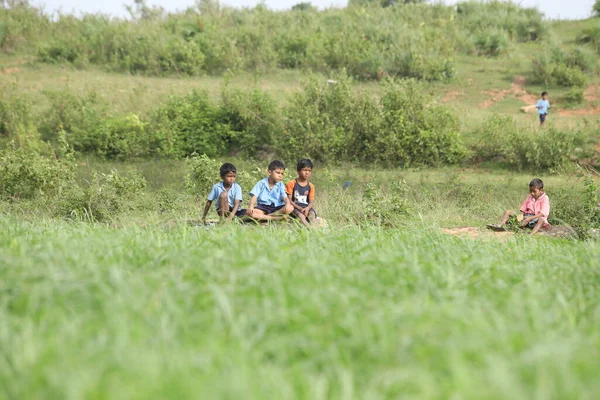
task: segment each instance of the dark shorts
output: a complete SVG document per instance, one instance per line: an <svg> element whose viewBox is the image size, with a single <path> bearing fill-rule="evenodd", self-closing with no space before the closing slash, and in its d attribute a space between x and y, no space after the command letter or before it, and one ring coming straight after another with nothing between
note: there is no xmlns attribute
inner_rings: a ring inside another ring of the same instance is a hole
<svg viewBox="0 0 600 400"><path fill-rule="evenodd" d="M256 209L263 211L266 215L272 214L278 211L284 207L284 205L280 206L276 206L264 204L260 204L256 206Z"/></svg>
<svg viewBox="0 0 600 400"><path fill-rule="evenodd" d="M540 114L539 116L541 124L542 122L543 124L546 120L548 114Z"/></svg>
<svg viewBox="0 0 600 400"><path fill-rule="evenodd" d="M246 210L244 209L238 209L235 215L235 216L240 217L245 216L246 214ZM229 212L230 214L233 210L233 207L229 207ZM217 213L220 213L221 210L219 209L217 209Z"/></svg>
<svg viewBox="0 0 600 400"><path fill-rule="evenodd" d="M316 210L313 208L311 208L309 212L309 215L312 214L312 218L317 218L318 215L317 214ZM297 218L301 213L301 211L296 209L294 209L292 215L296 216Z"/></svg>
<svg viewBox="0 0 600 400"><path fill-rule="evenodd" d="M533 229L536 225L539 219L535 219L531 221L530 221L527 226L528 227L531 229ZM524 219L525 218L533 216L535 214L523 214Z"/></svg>

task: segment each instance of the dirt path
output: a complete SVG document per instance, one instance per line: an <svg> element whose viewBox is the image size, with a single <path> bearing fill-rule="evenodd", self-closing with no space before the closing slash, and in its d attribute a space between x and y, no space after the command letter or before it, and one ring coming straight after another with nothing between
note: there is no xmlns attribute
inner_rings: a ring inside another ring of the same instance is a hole
<svg viewBox="0 0 600 400"><path fill-rule="evenodd" d="M20 68L14 67L10 67L8 68L4 68L0 69L0 75L15 73L22 71L22 69Z"/></svg>
<svg viewBox="0 0 600 400"><path fill-rule="evenodd" d="M524 89L526 78L522 76L516 76L511 84L509 89L502 90L494 89L484 92L490 97L479 105L480 108L488 108L507 97L508 96L513 96L521 99L525 103L529 105L537 101L537 96L529 93Z"/></svg>
<svg viewBox="0 0 600 400"><path fill-rule="evenodd" d="M441 231L446 234L473 239L488 238L492 238L503 242L514 236L515 232L510 231L502 232L494 232L484 228L472 227L461 227L459 228L442 228ZM573 230L565 226L553 226L548 230L539 232L537 236L541 236L563 238L572 238L577 236Z"/></svg>

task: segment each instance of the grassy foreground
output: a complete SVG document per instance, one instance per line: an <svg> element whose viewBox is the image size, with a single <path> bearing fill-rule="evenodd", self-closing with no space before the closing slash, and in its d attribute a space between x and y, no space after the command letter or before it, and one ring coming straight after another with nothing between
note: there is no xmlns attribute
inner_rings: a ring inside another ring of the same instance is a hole
<svg viewBox="0 0 600 400"><path fill-rule="evenodd" d="M432 398L593 399L600 395L600 333L600 243L518 237L507 242L463 240L428 230L341 229L320 232L281 228L235 227L206 229L183 226L115 229L100 225L45 221L30 223L2 217L0 225L0 398L13 399L284 398L326 399Z"/></svg>

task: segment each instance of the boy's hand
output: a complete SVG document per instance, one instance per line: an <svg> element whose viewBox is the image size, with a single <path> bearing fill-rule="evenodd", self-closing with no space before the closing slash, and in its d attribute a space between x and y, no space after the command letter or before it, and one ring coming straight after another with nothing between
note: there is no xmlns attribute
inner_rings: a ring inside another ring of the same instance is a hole
<svg viewBox="0 0 600 400"><path fill-rule="evenodd" d="M309 215L310 208L309 207L305 207L307 208L304 208L301 210L302 214L303 214L308 217Z"/></svg>
<svg viewBox="0 0 600 400"><path fill-rule="evenodd" d="M254 207L250 206L249 206L246 211L247 215L251 217L253 216L254 211Z"/></svg>
<svg viewBox="0 0 600 400"><path fill-rule="evenodd" d="M529 217L525 218L521 221L521 226L526 226L532 219Z"/></svg>

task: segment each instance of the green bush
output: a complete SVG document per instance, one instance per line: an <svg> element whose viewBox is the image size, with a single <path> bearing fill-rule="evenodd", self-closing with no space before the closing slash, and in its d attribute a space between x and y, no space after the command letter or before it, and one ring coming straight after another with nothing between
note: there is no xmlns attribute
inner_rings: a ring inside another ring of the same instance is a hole
<svg viewBox="0 0 600 400"><path fill-rule="evenodd" d="M482 31L484 32L479 32L473 35L473 42L476 54L483 56L494 57L507 53L510 45L510 40L506 32L501 31L493 32Z"/></svg>
<svg viewBox="0 0 600 400"><path fill-rule="evenodd" d="M36 8L27 4L27 2L19 2L8 8L0 7L0 51L10 53L29 47L43 36L44 32L48 30L50 23L48 16L44 14L40 8Z"/></svg>
<svg viewBox="0 0 600 400"><path fill-rule="evenodd" d="M367 223L392 227L406 224L407 217L411 217L414 212L407 197L409 189L405 181L391 183L388 187L383 187L370 183L367 184L363 193L363 200L364 218Z"/></svg>
<svg viewBox="0 0 600 400"><path fill-rule="evenodd" d="M152 137L157 143L158 153L164 156L177 158L189 156L194 153L205 154L211 157L223 155L230 146L233 136L228 124L220 121L220 110L210 100L206 92L196 91L184 97L171 96L165 105L156 111L152 119Z"/></svg>
<svg viewBox="0 0 600 400"><path fill-rule="evenodd" d="M40 133L43 139L55 144L59 135L64 132L68 141L75 151L84 152L96 152L98 147L94 140L94 136L102 122L107 116L107 105L103 103L95 92L89 92L84 95L76 95L68 89L62 90L47 90L43 92L49 102L49 107L42 113L39 124Z"/></svg>
<svg viewBox="0 0 600 400"><path fill-rule="evenodd" d="M552 223L558 223L562 225L569 225L583 238L588 238L590 229L596 229L600 228L600 189L597 180L591 176L587 176L582 185L574 185L568 189L553 190L551 194L552 209L551 218Z"/></svg>
<svg viewBox="0 0 600 400"><path fill-rule="evenodd" d="M595 25L594 27L585 29L578 35L576 39L577 43L588 45L598 53L600 54L600 27Z"/></svg>
<svg viewBox="0 0 600 400"><path fill-rule="evenodd" d="M566 87L582 87L586 85L587 81L587 76L585 72L593 72L596 68L596 63L595 58L590 58L589 54L583 49L575 49L569 53L565 53L560 48L556 47L550 49L535 56L532 63L533 67L530 78L530 82L548 85L553 84Z"/></svg>
<svg viewBox="0 0 600 400"><path fill-rule="evenodd" d="M521 170L544 171L555 171L568 165L571 161L577 143L581 141L578 132L570 131L559 131L553 128L542 129L534 133L517 130L509 133L504 144L503 149L505 159L508 164Z"/></svg>
<svg viewBox="0 0 600 400"><path fill-rule="evenodd" d="M276 135L280 133L282 128L282 121L277 103L269 94L258 89L247 91L225 87L221 95L221 103L219 112L221 122L228 125L231 130L231 137L228 147L229 152L233 152L252 157L256 157L260 151L268 153Z"/></svg>
<svg viewBox="0 0 600 400"><path fill-rule="evenodd" d="M219 173L221 164L217 161L205 155L192 154L191 156L186 159L186 167L188 172L185 177L185 184L186 190L191 194L203 198L208 195L209 192L213 185L219 181Z"/></svg>
<svg viewBox="0 0 600 400"><path fill-rule="evenodd" d="M585 100L585 96L584 89L581 87L576 87L572 88L566 93L564 97L564 101L569 104L576 105L582 104Z"/></svg>
<svg viewBox="0 0 600 400"><path fill-rule="evenodd" d="M140 200L145 196L146 181L142 176L136 173L131 173L123 176L114 170L107 174L92 171L92 178L87 187L76 185L70 187L60 199L57 205L57 215L100 222L107 221L116 216L121 212L134 210L138 207Z"/></svg>
<svg viewBox="0 0 600 400"><path fill-rule="evenodd" d="M593 6L592 11L594 16L599 17L600 17L600 0L596 0Z"/></svg>
<svg viewBox="0 0 600 400"><path fill-rule="evenodd" d="M517 136L521 133L518 126L513 118L509 116L494 115L490 119L486 120L481 128L477 129L470 135L469 146L472 153L471 157L473 161L490 161L504 157L503 147L507 137Z"/></svg>
<svg viewBox="0 0 600 400"><path fill-rule="evenodd" d="M74 184L74 162L70 155L63 157L41 155L36 151L17 147L14 142L7 146L4 150L0 150L0 199L33 199L43 196L47 198L55 198L60 195L66 187Z"/></svg>
<svg viewBox="0 0 600 400"><path fill-rule="evenodd" d="M88 150L93 152L102 157L109 159L128 159L146 157L153 155L154 150L149 133L148 123L143 122L136 114L128 114L128 115L112 118L105 121L88 136Z"/></svg>
<svg viewBox="0 0 600 400"><path fill-rule="evenodd" d="M587 77L580 69L571 67L562 64L558 64L560 65L555 66L552 72L552 76L554 83L561 86L570 87L584 87L587 83Z"/></svg>
<svg viewBox="0 0 600 400"><path fill-rule="evenodd" d="M381 118L374 101L364 95L358 95L353 93L350 79L342 73L337 80L322 82L314 78L305 84L302 92L294 94L289 100L284 110L285 126L283 132L275 137L276 146L283 158L294 159L304 156L310 157L316 161L327 162L337 162L356 159L363 156L359 153L366 145L361 141L368 138L370 134L377 132Z"/></svg>
<svg viewBox="0 0 600 400"><path fill-rule="evenodd" d="M36 127L33 122L33 117L31 111L31 103L27 97L15 95L13 90L2 90L0 93L0 143L14 140L18 143L20 147L36 147L39 143L39 138Z"/></svg>
<svg viewBox="0 0 600 400"><path fill-rule="evenodd" d="M460 162L465 156L465 149L462 138L458 131L458 118L444 107L434 103L430 95L425 94L422 86L413 81L403 81L398 83L389 83L384 86L385 92L381 102L383 110L383 119L381 131L375 134L368 146L373 160L382 164L398 166L454 164Z"/></svg>
<svg viewBox="0 0 600 400"><path fill-rule="evenodd" d="M135 12L135 18L128 20L88 14L79 18L69 15L61 15L54 21L43 23L28 36L36 39L39 59L44 62L68 62L82 69L92 64L137 74L158 75L176 74L185 75L219 74L231 70L266 71L276 68L306 68L323 73L345 70L355 79L380 79L386 75L427 80L447 80L454 76L453 56L464 47L487 56L502 54L511 42L537 40L544 36L547 28L539 12L500 2L487 4L463 3L456 8L437 4L427 5L414 0L397 3L385 0L356 7L315 11L307 4L299 4L290 11L271 11L262 5L249 9L235 9L223 7L203 12L199 10L212 8L202 4L195 13L191 8L185 12L160 15L147 8L145 12ZM31 18L8 11L12 22ZM463 45L474 31L478 33L473 46Z"/></svg>

